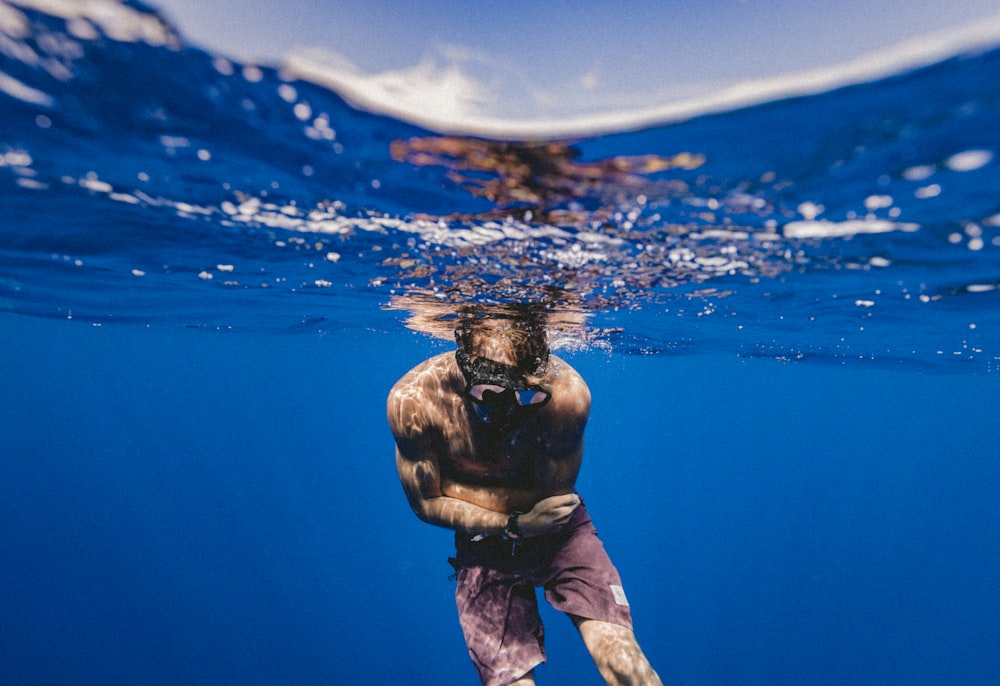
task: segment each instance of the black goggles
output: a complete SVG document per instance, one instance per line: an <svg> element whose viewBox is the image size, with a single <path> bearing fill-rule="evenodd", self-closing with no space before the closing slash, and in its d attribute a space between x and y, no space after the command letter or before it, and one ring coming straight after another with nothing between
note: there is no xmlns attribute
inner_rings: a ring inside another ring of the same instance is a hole
<svg viewBox="0 0 1000 686"><path fill-rule="evenodd" d="M486 409L503 406L516 406L535 409L539 408L550 400L551 394L546 388L524 382L525 373L521 369L486 358L470 359L467 353L459 349L457 355L460 367L467 381L466 394L477 406Z"/></svg>

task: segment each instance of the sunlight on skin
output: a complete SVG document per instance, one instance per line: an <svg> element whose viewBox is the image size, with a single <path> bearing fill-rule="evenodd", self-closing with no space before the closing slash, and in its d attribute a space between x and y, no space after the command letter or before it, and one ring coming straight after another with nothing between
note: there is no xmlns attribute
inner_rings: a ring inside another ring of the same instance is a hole
<svg viewBox="0 0 1000 686"><path fill-rule="evenodd" d="M601 621L571 617L604 680L610 685L633 686L662 686L662 682L639 647L634 632L624 627Z"/></svg>

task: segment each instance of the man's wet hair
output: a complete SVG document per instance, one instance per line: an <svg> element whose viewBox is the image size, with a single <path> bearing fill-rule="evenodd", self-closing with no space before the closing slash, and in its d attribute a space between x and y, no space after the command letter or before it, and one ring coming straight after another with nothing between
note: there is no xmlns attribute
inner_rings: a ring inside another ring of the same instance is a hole
<svg viewBox="0 0 1000 686"><path fill-rule="evenodd" d="M502 347L510 351L515 359L517 368L524 376L542 376L548 367L549 353L547 330L544 316L529 310L498 313L477 313L461 318L455 330L455 337L459 350L459 364L475 357L491 347Z"/></svg>

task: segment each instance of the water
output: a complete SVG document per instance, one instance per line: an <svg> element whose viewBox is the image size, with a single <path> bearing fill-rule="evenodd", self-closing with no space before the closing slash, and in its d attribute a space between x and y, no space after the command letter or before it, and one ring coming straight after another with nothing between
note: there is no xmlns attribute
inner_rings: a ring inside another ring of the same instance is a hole
<svg viewBox="0 0 1000 686"><path fill-rule="evenodd" d="M998 677L1000 530L996 370L1000 355L1000 132L997 128L1000 49L981 49L879 81L638 130L526 144L436 134L397 120L354 110L333 92L272 69L235 64L193 48L136 2L83 22L4 2L0 7L0 379L0 606L0 674L4 683L471 683L473 679L452 607L448 533L422 525L408 510L396 477L382 407L392 381L426 356L446 350L451 315L475 304L542 300L555 314L558 351L584 374L596 399L580 487L625 581L642 645L665 680L677 683L995 683ZM538 670L543 683L597 683L596 674L567 621L549 614L549 665Z"/></svg>

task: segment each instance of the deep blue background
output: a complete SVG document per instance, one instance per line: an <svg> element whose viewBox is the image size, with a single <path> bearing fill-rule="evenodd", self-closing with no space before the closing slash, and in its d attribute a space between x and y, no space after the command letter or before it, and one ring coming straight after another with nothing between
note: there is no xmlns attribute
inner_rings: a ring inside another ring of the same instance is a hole
<svg viewBox="0 0 1000 686"><path fill-rule="evenodd" d="M349 330L324 336L257 334L90 324L4 315L0 320L0 682L6 684L166 684L475 683L453 608L449 532L424 525L409 512L395 473L383 402L390 386L409 366L448 347L407 331L389 335ZM1000 682L1000 494L998 384L995 375L945 376L858 366L840 368L713 356L629 356L590 352L565 355L592 386L594 405L580 489L625 580L641 644L666 682L686 684L990 684ZM568 620L547 610L549 664L537 670L540 684L601 683Z"/></svg>
<svg viewBox="0 0 1000 686"><path fill-rule="evenodd" d="M421 524L408 509L397 479L383 407L389 386L413 364L448 347L407 331L380 307L391 294L418 294L424 265L442 295L452 284L453 239L368 223L315 249L311 234L271 230L269 221L231 221L223 208L243 195L305 210L336 200L347 218L472 214L495 208L446 179L447 170L392 162L389 143L427 134L399 121L352 110L336 93L296 81L297 98L331 117L337 141L310 137L270 68L259 82L218 72L209 53L97 38L66 64L73 78L40 64L34 56L69 50L65 19L29 10L33 34L9 39L1 71L54 99L48 108L0 93L0 151L10 153L0 183L0 684L475 684L452 604L450 533ZM686 246L713 256L732 246L753 268L743 276L692 272L693 281L630 289L602 326L623 331L617 349L683 351L646 356L594 351L567 356L591 383L595 401L580 489L625 580L641 643L666 682L681 684L1000 684L1000 440L996 290L967 289L997 283L999 50L992 49L870 84L579 142L581 160L687 151L707 156L699 170L668 170L650 180L688 182L689 193L651 185L650 231L631 232L615 219L623 253L606 255L606 282L583 272L576 292L597 294L633 270L633 256ZM920 224L922 230L770 246L696 238L693 226L782 226L804 202L821 204L831 222L864 215L874 194L892 196L893 207L874 213ZM600 682L569 621L547 612L550 664L538 670L540 683L570 686ZM534 239L527 252L474 252L473 266L530 265L557 243ZM950 155L972 150L988 152L991 161L968 173L949 168ZM274 334L185 329L176 324L218 322ZM934 176L914 181L905 171L928 164ZM724 303L686 297L702 285ZM933 181L941 193L924 200L916 192ZM702 217L712 201L723 203L719 216ZM534 285L559 282L567 274L553 272Z"/></svg>

